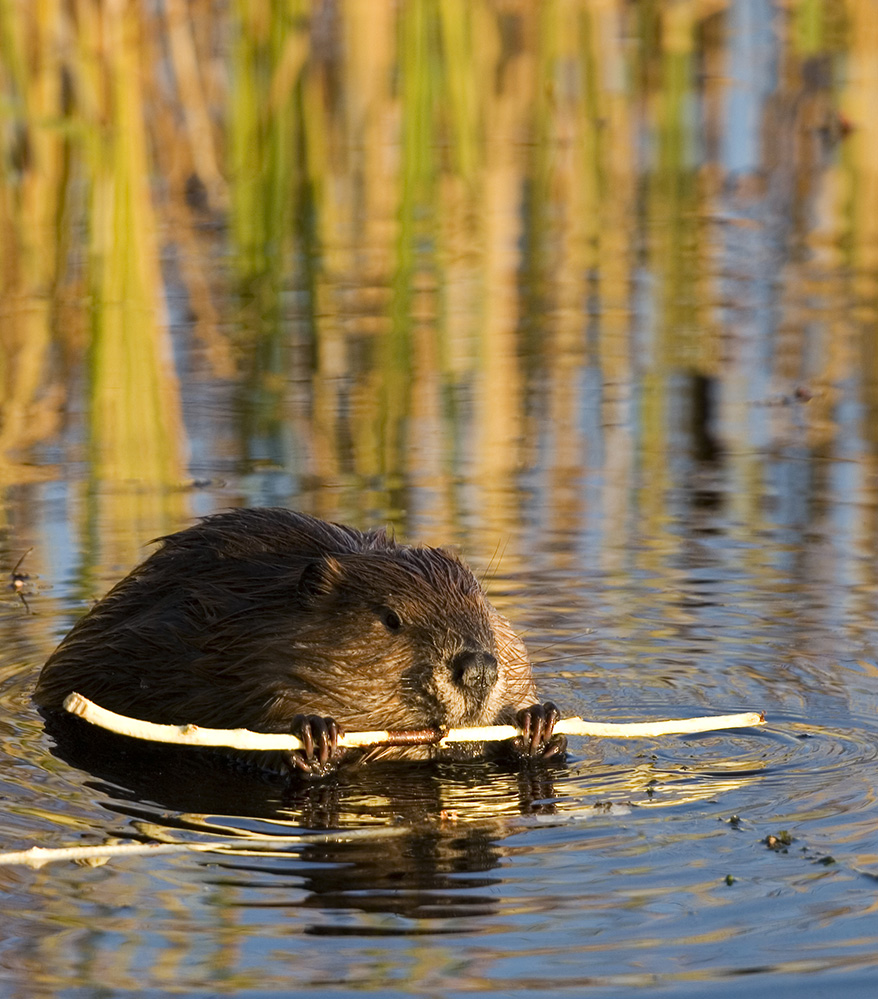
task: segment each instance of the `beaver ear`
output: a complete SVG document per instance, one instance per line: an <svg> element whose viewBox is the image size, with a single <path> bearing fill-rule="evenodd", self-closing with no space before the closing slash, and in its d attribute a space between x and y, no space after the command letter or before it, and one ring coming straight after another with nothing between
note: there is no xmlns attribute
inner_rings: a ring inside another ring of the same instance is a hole
<svg viewBox="0 0 878 999"><path fill-rule="evenodd" d="M335 558L325 557L308 563L303 570L298 583L298 590L305 603L317 602L322 598L330 595L337 587L342 577L343 573L341 565Z"/></svg>

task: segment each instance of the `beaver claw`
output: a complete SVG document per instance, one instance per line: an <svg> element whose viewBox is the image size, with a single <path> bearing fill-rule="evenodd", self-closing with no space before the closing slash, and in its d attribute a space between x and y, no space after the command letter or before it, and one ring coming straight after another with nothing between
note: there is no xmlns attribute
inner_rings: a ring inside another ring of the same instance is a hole
<svg viewBox="0 0 878 999"><path fill-rule="evenodd" d="M565 735L554 735L554 727L560 716L560 712L552 702L539 703L521 710L515 716L516 724L522 729L522 735L512 741L513 751L520 757L548 759L563 753L566 749L567 741Z"/></svg>
<svg viewBox="0 0 878 999"><path fill-rule="evenodd" d="M300 715L293 716L290 727L291 733L303 742L305 748L289 753L288 764L293 771L308 776L324 776L332 772L336 761L340 754L338 740L344 733L333 718L314 715Z"/></svg>

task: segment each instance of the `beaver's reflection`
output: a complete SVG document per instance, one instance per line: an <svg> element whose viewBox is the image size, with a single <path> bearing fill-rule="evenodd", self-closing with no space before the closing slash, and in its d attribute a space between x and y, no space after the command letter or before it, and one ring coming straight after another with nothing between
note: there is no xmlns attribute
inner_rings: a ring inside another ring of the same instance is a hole
<svg viewBox="0 0 878 999"><path fill-rule="evenodd" d="M505 851L503 845L518 816L555 811L553 777L564 770L563 764L531 763L520 768L505 768L495 762L375 765L347 772L330 781L289 783L267 772L236 770L213 756L190 750L146 746L96 730L73 718L77 724L52 725L56 755L94 775L89 784L107 797L104 808L133 820L137 830L145 819L168 830L245 829L258 834L293 834L298 831L356 829L361 837L370 826L376 828L376 837L308 844L288 859L255 855L238 858L210 856L210 871L223 870L222 884L241 888L236 905L311 907L404 915L416 919L480 914L494 909L498 897L484 890L498 881L486 874L497 867ZM313 926L309 933L344 933L344 928ZM388 826L400 827L399 836L381 837ZM410 932L406 928L390 927L387 932Z"/></svg>
<svg viewBox="0 0 878 999"><path fill-rule="evenodd" d="M267 905L388 914L419 920L485 915L495 911L500 895L495 889L501 878L488 874L498 867L506 850L502 844L516 824L510 820L523 813L554 810L551 773L510 773L486 764L437 768L427 766L365 773L345 786L303 788L287 800L287 806L306 826L344 826L376 819L400 823L406 831L396 837L322 843L306 846L295 862L219 860L228 875L222 882L260 888L256 902L249 891L239 905ZM307 926L305 932L323 935L403 934L420 932L416 926L392 924L342 924L329 920ZM295 901L290 900L290 888L295 887Z"/></svg>

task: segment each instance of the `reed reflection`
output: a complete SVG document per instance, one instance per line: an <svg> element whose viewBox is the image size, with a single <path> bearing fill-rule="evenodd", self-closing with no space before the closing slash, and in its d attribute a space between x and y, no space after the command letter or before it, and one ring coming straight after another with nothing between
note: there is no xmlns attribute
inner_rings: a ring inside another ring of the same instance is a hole
<svg viewBox="0 0 878 999"><path fill-rule="evenodd" d="M874 233L872 15L869 4L618 3L428 0L407 3L239 3L218 14L211 4L78 3L3 6L0 213L3 370L0 379L0 478L11 510L23 488L22 528L41 542L49 485L68 508L83 600L137 560L141 541L184 525L194 514L244 502L285 503L365 527L381 520L433 543L459 542L485 566L500 548L506 594L545 569L573 572L586 545L602 574L662 579L696 531L714 530L747 549L740 561L758 584L776 585L756 540L767 530L805 547L817 535L826 545L802 554L791 575L804 592L818 579L857 579L857 613L870 612L875 550L876 270Z"/></svg>

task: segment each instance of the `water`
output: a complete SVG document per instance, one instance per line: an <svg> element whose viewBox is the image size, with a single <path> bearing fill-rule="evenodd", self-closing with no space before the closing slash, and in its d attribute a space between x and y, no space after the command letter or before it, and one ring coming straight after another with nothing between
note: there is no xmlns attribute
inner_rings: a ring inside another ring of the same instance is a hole
<svg viewBox="0 0 878 999"><path fill-rule="evenodd" d="M113 4L101 27L58 10L11 9L4 37L0 408L0 564L7 586L0 598L0 851L136 842L241 843L238 852L162 852L40 867L0 864L0 995L19 996L441 996L539 994L714 996L870 995L878 983L878 654L878 293L874 191L874 11L869 3L509 4L402 4L257 4L233 13L190 4L172 50L165 42L177 5L158 5L127 35ZM636 741L571 739L566 762L512 772L489 764L379 768L334 782L289 786L185 752L121 755L97 736L86 745L46 731L29 697L41 665L72 622L145 554L150 540L228 506L273 503L365 527L389 523L403 539L458 545L530 646L539 691L570 715L631 721L764 709L765 727ZM53 106L63 77L71 104Z"/></svg>

